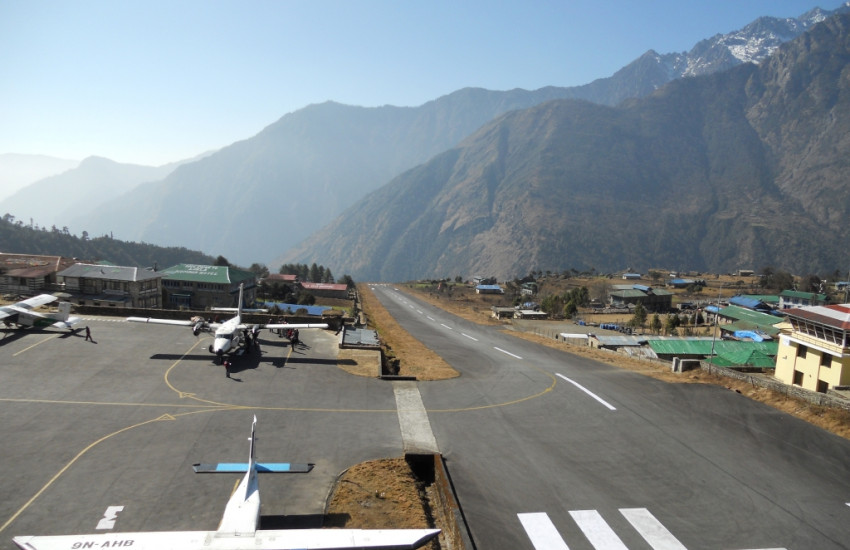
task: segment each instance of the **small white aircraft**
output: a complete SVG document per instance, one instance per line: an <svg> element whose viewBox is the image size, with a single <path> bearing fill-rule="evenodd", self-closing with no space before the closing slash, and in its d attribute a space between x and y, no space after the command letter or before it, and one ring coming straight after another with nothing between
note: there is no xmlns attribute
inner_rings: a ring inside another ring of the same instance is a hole
<svg viewBox="0 0 850 550"><path fill-rule="evenodd" d="M128 317L126 321L184 326L191 326L196 337L200 332L214 332L214 341L209 347L209 352L215 354L218 362L220 363L224 354L237 353L242 353L247 342L245 331L249 331L251 339L255 338L260 329L327 329L329 324L323 323L293 324L259 324L249 325L242 322L242 311L250 311L242 309L243 285L240 285L238 308L215 308L216 311L236 311L236 316L222 323L209 322L200 317L183 321L179 320L136 317Z"/></svg>
<svg viewBox="0 0 850 550"><path fill-rule="evenodd" d="M255 415L252 426L249 462L240 466L229 464L229 471L245 471L245 475L227 504L217 531L148 532L45 536L19 536L12 539L21 550L62 550L121 547L136 550L232 550L249 549L262 550L333 549L394 550L417 549L441 533L439 529L384 529L372 530L350 529L314 529L258 530L260 515L260 499L257 474L265 470L254 460L256 419Z"/></svg>
<svg viewBox="0 0 850 550"><path fill-rule="evenodd" d="M72 329L73 325L80 321L80 317L70 317L71 304L67 302L59 302L57 313L37 313L34 309L58 300L57 296L42 294L7 306L0 306L0 320L7 326L15 325L24 328L35 327L40 328L51 327Z"/></svg>

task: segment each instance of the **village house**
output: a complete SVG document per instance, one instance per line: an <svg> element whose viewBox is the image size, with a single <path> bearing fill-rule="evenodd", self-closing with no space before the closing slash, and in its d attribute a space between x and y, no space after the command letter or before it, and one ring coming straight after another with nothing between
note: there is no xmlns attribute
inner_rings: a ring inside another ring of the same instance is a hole
<svg viewBox="0 0 850 550"><path fill-rule="evenodd" d="M76 263L75 259L56 256L0 253L0 294L16 296L33 296L38 294L55 292L60 289L57 285L58 281L57 273Z"/></svg>
<svg viewBox="0 0 850 550"><path fill-rule="evenodd" d="M850 304L804 307L785 311L790 326L782 331L779 340L779 346L776 358L775 377L784 383L791 384L810 390L825 393L831 388L850 385Z"/></svg>
<svg viewBox="0 0 850 550"><path fill-rule="evenodd" d="M826 304L827 296L824 294L809 292L803 292L791 290L783 290L779 296L779 309L786 309L822 305Z"/></svg>
<svg viewBox="0 0 850 550"><path fill-rule="evenodd" d="M354 297L350 295L348 285L341 283L323 283L301 282L300 287L306 292L314 296L321 297L343 299L349 299Z"/></svg>
<svg viewBox="0 0 850 550"><path fill-rule="evenodd" d="M64 285L64 291L69 302L80 305L103 306L123 308L161 308L162 284L162 274L148 269L107 265L77 263L58 273L59 282Z"/></svg>
<svg viewBox="0 0 850 550"><path fill-rule="evenodd" d="M476 286L475 290L477 294L504 294L504 290L500 286L496 284L480 284Z"/></svg>
<svg viewBox="0 0 850 550"><path fill-rule="evenodd" d="M609 294L609 303L615 307L625 307L631 305L642 304L647 311L654 312L660 312L669 311L672 307L672 302L673 292L662 289L658 289L643 285L613 285Z"/></svg>

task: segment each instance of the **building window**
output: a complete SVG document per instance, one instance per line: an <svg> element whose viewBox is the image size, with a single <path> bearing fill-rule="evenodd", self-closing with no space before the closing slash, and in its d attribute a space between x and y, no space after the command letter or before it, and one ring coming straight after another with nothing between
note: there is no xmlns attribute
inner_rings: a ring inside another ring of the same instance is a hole
<svg viewBox="0 0 850 550"><path fill-rule="evenodd" d="M796 354L798 358L805 359L807 354L807 347L803 345L798 345L797 352L797 354Z"/></svg>
<svg viewBox="0 0 850 550"><path fill-rule="evenodd" d="M822 367L829 368L831 367L832 357L830 354L826 353L822 353L821 355L820 362L820 366Z"/></svg>
<svg viewBox="0 0 850 550"><path fill-rule="evenodd" d="M795 370L793 376L793 385L802 386L803 382L803 376L804 376L802 372Z"/></svg>
<svg viewBox="0 0 850 550"><path fill-rule="evenodd" d="M819 380L817 384L817 389L816 387L817 392L822 393L827 393L828 389L828 382Z"/></svg>

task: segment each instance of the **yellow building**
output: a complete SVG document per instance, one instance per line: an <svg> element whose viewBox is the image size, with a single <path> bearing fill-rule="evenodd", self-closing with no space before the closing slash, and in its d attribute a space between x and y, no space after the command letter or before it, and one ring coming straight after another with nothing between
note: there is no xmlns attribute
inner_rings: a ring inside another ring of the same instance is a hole
<svg viewBox="0 0 850 550"><path fill-rule="evenodd" d="M780 338L776 362L775 377L785 383L792 384L809 390L825 393L830 387L850 385L850 304L807 307L785 310L791 328L782 331Z"/></svg>

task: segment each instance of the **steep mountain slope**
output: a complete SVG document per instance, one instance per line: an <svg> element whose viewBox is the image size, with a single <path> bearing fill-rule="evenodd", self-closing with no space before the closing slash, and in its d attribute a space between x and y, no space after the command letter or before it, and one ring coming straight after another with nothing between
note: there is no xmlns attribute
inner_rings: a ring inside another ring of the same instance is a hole
<svg viewBox="0 0 850 550"><path fill-rule="evenodd" d="M509 113L485 127L457 147L408 172L353 206L332 224L285 256L282 261L333 265L360 280L386 280L478 274L511 277L536 269L594 268L608 270L655 265L717 271L777 265L803 273L847 265L844 241L850 234L846 222L850 207L850 190L843 180L850 144L850 16L836 16L782 47L762 66L742 65L724 73L674 81L649 97L612 108L574 100L555 100L525 111Z"/></svg>
<svg viewBox="0 0 850 550"><path fill-rule="evenodd" d="M268 262L327 223L354 202L398 174L450 148L495 117L515 109L524 109L552 99L575 98L613 106L628 98L645 96L671 80L682 76L702 74L745 61L759 60L780 42L795 35L829 12L814 11L798 19L763 18L742 30L703 41L689 53L660 55L650 51L609 78L572 88L547 87L536 91L516 90L498 92L468 88L414 108L391 107L365 108L328 103L314 105L287 115L252 138L237 143L204 160L180 168L161 181L148 184L82 215L74 224L85 223L81 228L93 233L112 233L121 238L170 245L179 244L219 254L246 265L256 261Z"/></svg>

